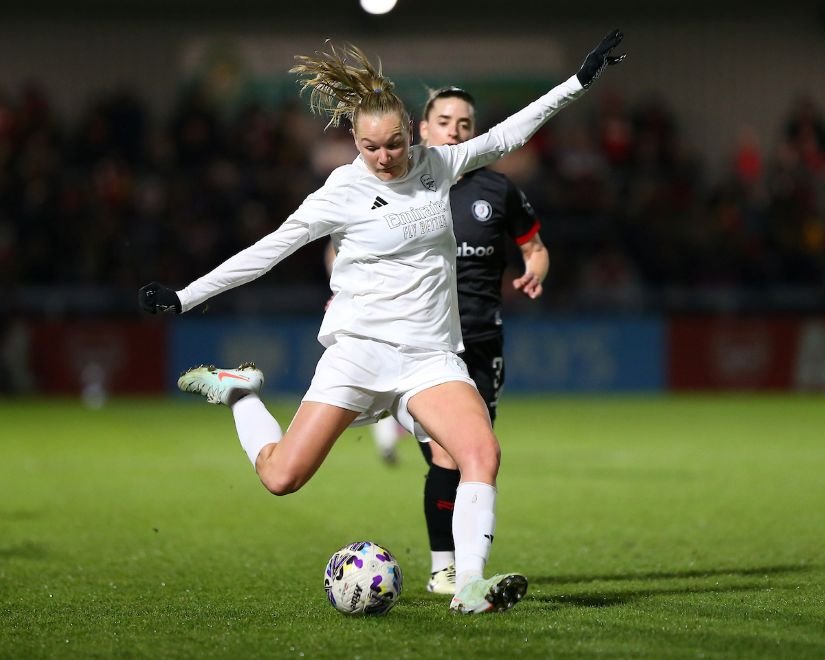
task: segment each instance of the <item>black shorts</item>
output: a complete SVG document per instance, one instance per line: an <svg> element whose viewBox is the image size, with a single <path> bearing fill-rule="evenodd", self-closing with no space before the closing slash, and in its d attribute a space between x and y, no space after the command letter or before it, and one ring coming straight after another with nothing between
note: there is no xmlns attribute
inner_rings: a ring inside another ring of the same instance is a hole
<svg viewBox="0 0 825 660"><path fill-rule="evenodd" d="M504 381L505 373L503 353L503 335L475 340L465 340L465 352L460 355L467 366L470 376L474 381L487 406L492 421L495 421L497 405Z"/></svg>

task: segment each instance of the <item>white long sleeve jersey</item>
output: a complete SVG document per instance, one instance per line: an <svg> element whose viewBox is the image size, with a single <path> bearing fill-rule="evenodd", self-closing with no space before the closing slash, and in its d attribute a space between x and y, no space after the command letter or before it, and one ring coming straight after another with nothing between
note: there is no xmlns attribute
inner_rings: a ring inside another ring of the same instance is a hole
<svg viewBox="0 0 825 660"><path fill-rule="evenodd" d="M353 163L337 168L320 189L308 196L298 209L276 230L177 292L185 312L215 295L258 278L302 246L321 237L330 236L337 253L329 283L334 294L317 337L323 346L333 345L335 333L345 332L401 345L458 352L463 350L458 309L455 276L456 247L449 204L449 189L463 173L482 167L525 144L550 117L584 92L575 75L487 132L461 144L437 147L411 147L408 173L397 180L382 181L369 171L359 156Z"/></svg>

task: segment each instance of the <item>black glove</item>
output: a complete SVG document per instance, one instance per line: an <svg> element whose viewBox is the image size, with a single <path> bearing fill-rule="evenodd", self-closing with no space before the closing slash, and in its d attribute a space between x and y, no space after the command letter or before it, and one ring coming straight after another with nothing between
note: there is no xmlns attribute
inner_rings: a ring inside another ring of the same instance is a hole
<svg viewBox="0 0 825 660"><path fill-rule="evenodd" d="M177 314L181 314L181 302L176 292L156 282L152 282L139 289L138 299L140 305L143 309L151 314L173 312Z"/></svg>
<svg viewBox="0 0 825 660"><path fill-rule="evenodd" d="M626 58L626 53L619 56L611 56L610 51L622 41L624 35L620 30L615 29L603 39L599 45L587 55L580 69L576 75L582 87L587 88L598 78L606 66L611 66L617 64Z"/></svg>

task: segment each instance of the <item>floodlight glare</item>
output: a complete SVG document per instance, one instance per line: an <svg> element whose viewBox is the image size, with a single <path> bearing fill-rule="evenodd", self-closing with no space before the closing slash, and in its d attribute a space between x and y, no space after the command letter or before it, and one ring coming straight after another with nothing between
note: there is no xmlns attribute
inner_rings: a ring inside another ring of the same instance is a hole
<svg viewBox="0 0 825 660"><path fill-rule="evenodd" d="M360 5L364 11L370 14L376 15L388 13L390 11L395 7L397 0L360 0Z"/></svg>

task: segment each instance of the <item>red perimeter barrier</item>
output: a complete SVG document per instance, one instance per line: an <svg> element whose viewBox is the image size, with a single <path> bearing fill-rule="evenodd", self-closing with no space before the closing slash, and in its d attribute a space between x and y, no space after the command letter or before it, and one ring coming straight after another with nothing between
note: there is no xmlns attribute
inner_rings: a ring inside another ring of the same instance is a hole
<svg viewBox="0 0 825 660"><path fill-rule="evenodd" d="M33 322L29 324L30 360L38 391L45 393L79 393L89 386L101 386L109 393L162 393L166 390L167 340L166 324L160 323L147 323L123 321L78 321L74 322Z"/></svg>
<svg viewBox="0 0 825 660"><path fill-rule="evenodd" d="M770 318L675 317L668 323L668 390L814 390L825 389L825 319L788 317Z"/></svg>
<svg viewBox="0 0 825 660"><path fill-rule="evenodd" d="M825 317L709 317L673 317L667 323L666 356L666 388L672 390L794 390L825 391ZM158 394L167 392L168 348L167 324L163 322L86 320L71 322L28 322L27 327L30 365L36 391L54 394L75 394L99 387L109 394Z"/></svg>

